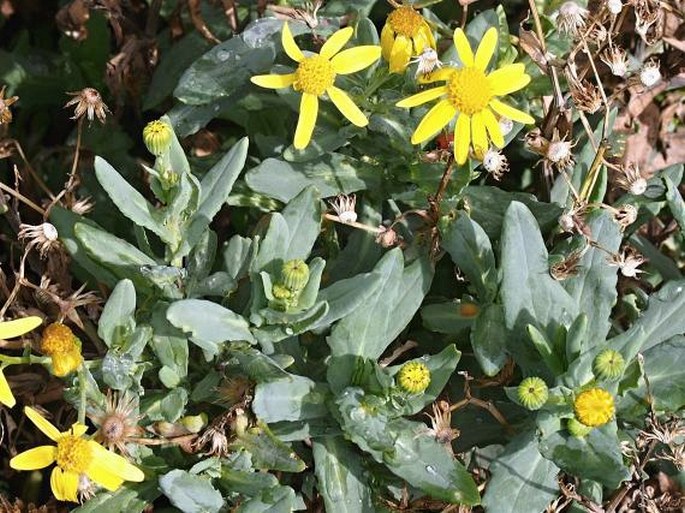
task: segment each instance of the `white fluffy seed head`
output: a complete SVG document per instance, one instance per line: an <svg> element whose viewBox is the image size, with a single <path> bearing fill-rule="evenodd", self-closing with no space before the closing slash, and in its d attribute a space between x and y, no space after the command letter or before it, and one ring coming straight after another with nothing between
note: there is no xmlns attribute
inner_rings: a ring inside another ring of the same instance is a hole
<svg viewBox="0 0 685 513"><path fill-rule="evenodd" d="M622 0L607 0L606 3L607 8L611 14L616 15L620 14L623 8L623 5Z"/></svg>
<svg viewBox="0 0 685 513"><path fill-rule="evenodd" d="M640 81L645 87L649 88L655 85L660 81L662 77L657 64L653 62L648 62L650 63L645 64L640 73Z"/></svg>

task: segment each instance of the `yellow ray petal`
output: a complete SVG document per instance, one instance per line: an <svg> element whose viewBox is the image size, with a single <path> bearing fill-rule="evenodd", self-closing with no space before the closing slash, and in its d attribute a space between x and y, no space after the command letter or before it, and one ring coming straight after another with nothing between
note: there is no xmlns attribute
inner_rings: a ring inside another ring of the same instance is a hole
<svg viewBox="0 0 685 513"><path fill-rule="evenodd" d="M70 429L71 433L75 436L81 437L82 436L86 433L88 429L85 425L77 423L73 423Z"/></svg>
<svg viewBox="0 0 685 513"><path fill-rule="evenodd" d="M56 451L56 446L39 446L32 449L22 452L10 460L10 467L16 470L33 470L45 468L55 461Z"/></svg>
<svg viewBox="0 0 685 513"><path fill-rule="evenodd" d="M442 68L435 70L429 74L419 76L418 82L422 84L427 83L432 83L438 81L448 81L456 70L455 68L447 67L442 67Z"/></svg>
<svg viewBox="0 0 685 513"><path fill-rule="evenodd" d="M299 116L294 139L294 147L297 149L303 149L309 144L314 128L318 113L318 100L317 96L307 93L303 93L300 105L300 109Z"/></svg>
<svg viewBox="0 0 685 513"><path fill-rule="evenodd" d="M59 430L34 409L28 406L24 408L24 411L27 416L39 429L41 431L52 440L56 441L60 438L61 434Z"/></svg>
<svg viewBox="0 0 685 513"><path fill-rule="evenodd" d="M380 43L381 41L382 54L383 58L387 61L389 61L392 49L394 42L394 33L390 25L386 23L383 28L381 34Z"/></svg>
<svg viewBox="0 0 685 513"><path fill-rule="evenodd" d="M293 84L296 76L295 72L290 74L282 74L284 75L275 74L259 75L251 77L251 82L261 87L272 89L278 89L287 87Z"/></svg>
<svg viewBox="0 0 685 513"><path fill-rule="evenodd" d="M425 47L430 47L436 50L436 42L432 31L427 23L423 23L419 30L419 35L420 33L421 38L425 43L421 50L417 51L417 54L421 53Z"/></svg>
<svg viewBox="0 0 685 513"><path fill-rule="evenodd" d="M89 478L110 491L115 491L124 484L124 480L113 474L109 470L106 466L99 462L94 461L88 469L86 473Z"/></svg>
<svg viewBox="0 0 685 513"><path fill-rule="evenodd" d="M447 86L441 86L431 89L429 89L413 95L398 102L396 106L404 108L409 108L424 104L441 96L447 93Z"/></svg>
<svg viewBox="0 0 685 513"><path fill-rule="evenodd" d="M500 101L493 98L488 105L498 114L518 122L526 124L531 124L535 122L534 118L528 114L523 112Z"/></svg>
<svg viewBox="0 0 685 513"><path fill-rule="evenodd" d="M489 147L485 125L480 111L473 114L471 121L471 130L472 144L477 154L483 154Z"/></svg>
<svg viewBox="0 0 685 513"><path fill-rule="evenodd" d="M0 403L1 403L10 408L16 404L16 400L13 395L11 389L3 372L1 367L0 369Z"/></svg>
<svg viewBox="0 0 685 513"><path fill-rule="evenodd" d="M24 334L34 329L42 324L42 318L35 316L28 317L2 322L0 322L0 339L7 339L16 337Z"/></svg>
<svg viewBox="0 0 685 513"><path fill-rule="evenodd" d="M411 140L412 144L419 144L431 138L449 123L455 117L456 110L448 100L442 100L432 107L422 119L412 136Z"/></svg>
<svg viewBox="0 0 685 513"><path fill-rule="evenodd" d="M477 49L474 61L474 66L484 72L494 54L497 43L497 28L492 27L486 31Z"/></svg>
<svg viewBox="0 0 685 513"><path fill-rule="evenodd" d="M287 55L296 62L300 62L304 59L304 55L297 45L292 34L290 30L287 22L284 22L282 33L282 45Z"/></svg>
<svg viewBox="0 0 685 513"><path fill-rule="evenodd" d="M329 37L322 47L319 54L326 59L330 59L340 51L350 39L354 33L354 29L351 27L347 27L337 31Z"/></svg>
<svg viewBox="0 0 685 513"><path fill-rule="evenodd" d="M457 28L455 31L453 36L454 44L457 50L458 55L461 61L465 67L469 67L473 66L474 62L474 55L469 42L464 32L461 28Z"/></svg>
<svg viewBox="0 0 685 513"><path fill-rule="evenodd" d="M65 501L78 502L77 494L79 481L79 476L77 473L70 471L62 471L61 467L56 467L52 470L50 483L53 493L58 500Z"/></svg>
<svg viewBox="0 0 685 513"><path fill-rule="evenodd" d="M363 113L346 93L337 87L331 86L326 90L331 100L342 114L351 122L356 126L363 127L368 124L368 120Z"/></svg>
<svg viewBox="0 0 685 513"><path fill-rule="evenodd" d="M344 50L333 57L331 61L335 72L339 74L348 74L356 72L369 66L381 57L381 48L378 46L368 45L366 46L360 46Z"/></svg>
<svg viewBox="0 0 685 513"><path fill-rule="evenodd" d="M404 71L408 65L412 55L412 44L411 40L401 35L398 35L394 42L389 60L389 71L392 73L400 73Z"/></svg>
<svg viewBox="0 0 685 513"><path fill-rule="evenodd" d="M470 144L471 133L471 122L470 117L462 113L458 118L455 126L454 139L454 153L456 162L460 165L465 163L468 157Z"/></svg>
<svg viewBox="0 0 685 513"><path fill-rule="evenodd" d="M504 145L504 138L501 129L497 120L492 112L489 108L485 108L482 112L483 121L487 130L487 132L494 145L501 149Z"/></svg>
<svg viewBox="0 0 685 513"><path fill-rule="evenodd" d="M507 65L496 70L487 76L491 89L493 95L498 96L506 95L519 90L526 86L530 82L531 77L525 73L525 66L520 63Z"/></svg>
<svg viewBox="0 0 685 513"><path fill-rule="evenodd" d="M101 465L105 468L107 472L116 476L123 480L128 481L140 482L144 480L145 476L141 469L132 464L125 458L106 449L95 441L89 441L93 456L93 462L97 461L97 465ZM92 462L89 471L93 464Z"/></svg>

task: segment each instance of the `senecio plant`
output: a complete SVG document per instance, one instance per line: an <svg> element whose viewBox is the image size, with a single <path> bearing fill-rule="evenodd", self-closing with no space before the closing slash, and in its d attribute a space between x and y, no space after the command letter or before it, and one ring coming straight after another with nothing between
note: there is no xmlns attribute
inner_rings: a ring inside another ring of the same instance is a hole
<svg viewBox="0 0 685 513"><path fill-rule="evenodd" d="M681 278L682 254L671 259L642 236L639 227L672 214L671 241L682 244L685 206L678 190L684 166L671 166L646 179L633 164L623 164L611 142L616 108L605 81L608 73L642 93L662 80L656 50L647 54L659 10L649 2L530 2L532 25L513 35L503 7L473 13L464 2L462 23L441 19L457 2L391 2L384 25L375 26L368 17L375 2L321 2L292 10L285 20L242 7L254 20L200 57L180 77L174 93L183 105L145 126L140 137L152 156L144 167L145 189L132 183L133 170L118 170L98 155L93 174L117 210L120 231L110 231L57 198L46 212L45 224L23 229L26 248L44 258L61 251L87 283L108 296L90 332L74 316L17 318L0 324L0 339L40 337L19 356L0 353L0 402L18 408L6 370L16 365L42 365L64 384L64 397L77 413L70 423L25 403L23 413L40 432L8 461L15 471L39 470L57 500L71 502L79 512L177 511L190 512L281 512L484 511L489 512L614 511L630 497L641 511L677 511L677 487L657 497L644 491L653 465L658 465L662 482L682 480L685 390L685 280ZM179 140L215 115L230 120L243 130L211 163L187 155ZM526 159L523 147L541 158L533 169L547 193L540 198L487 185ZM91 88L70 102L84 115L104 121L109 111ZM641 50L628 60L618 30L624 16L635 17ZM626 240L653 259L641 277L643 258ZM608 187L616 179L622 193Z"/></svg>

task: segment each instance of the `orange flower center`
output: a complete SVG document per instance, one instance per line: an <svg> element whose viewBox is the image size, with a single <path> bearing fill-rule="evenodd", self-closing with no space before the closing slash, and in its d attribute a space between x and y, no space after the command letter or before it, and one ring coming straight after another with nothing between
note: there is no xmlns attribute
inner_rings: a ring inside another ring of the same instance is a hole
<svg viewBox="0 0 685 513"><path fill-rule="evenodd" d="M70 471L80 474L85 472L89 466L92 460L92 451L87 441L80 437L68 434L63 436L57 441L56 462L59 467L64 471Z"/></svg>
<svg viewBox="0 0 685 513"><path fill-rule="evenodd" d="M319 96L323 94L327 89L333 85L336 75L333 66L329 60L319 55L314 55L304 59L300 62L296 71L296 77L293 86L295 90Z"/></svg>
<svg viewBox="0 0 685 513"><path fill-rule="evenodd" d="M415 11L411 6L403 6L396 9L388 16L387 21L395 33L410 38L416 36L421 27L424 20L420 14Z"/></svg>
<svg viewBox="0 0 685 513"><path fill-rule="evenodd" d="M457 111L470 116L485 109L493 97L489 81L484 73L474 67L467 67L455 71L451 76L447 84L448 92L448 98Z"/></svg>
<svg viewBox="0 0 685 513"><path fill-rule="evenodd" d="M41 352L50 355L57 353L64 353L78 350L78 347L75 342L76 338L70 328L60 323L54 323L45 328L42 336L41 347Z"/></svg>

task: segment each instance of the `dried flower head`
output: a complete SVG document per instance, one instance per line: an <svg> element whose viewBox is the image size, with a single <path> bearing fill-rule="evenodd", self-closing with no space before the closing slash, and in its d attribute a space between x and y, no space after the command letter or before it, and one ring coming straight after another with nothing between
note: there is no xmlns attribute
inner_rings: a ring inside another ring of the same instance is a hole
<svg viewBox="0 0 685 513"><path fill-rule="evenodd" d="M638 213L638 209L634 205L625 203L627 204L620 205L618 208L612 210L615 220L623 230L636 221Z"/></svg>
<svg viewBox="0 0 685 513"><path fill-rule="evenodd" d="M560 32L568 35L575 36L585 25L588 14L588 10L582 7L577 3L572 1L568 1L563 3L559 9L557 17L557 26Z"/></svg>
<svg viewBox="0 0 685 513"><path fill-rule="evenodd" d="M565 257L560 258L556 261L553 261L550 266L550 274L556 281L562 281L576 275L580 269L580 262L588 247L587 245L582 249L573 251Z"/></svg>
<svg viewBox="0 0 685 513"><path fill-rule="evenodd" d="M41 258L45 257L49 251L59 246L58 236L58 232L54 225L46 222L39 225L35 225L21 224L18 236L20 240L28 240L27 248L37 247Z"/></svg>
<svg viewBox="0 0 685 513"><path fill-rule="evenodd" d="M494 179L499 181L509 170L509 164L507 158L498 150L491 147L484 153L482 160L484 169L493 176Z"/></svg>
<svg viewBox="0 0 685 513"><path fill-rule="evenodd" d="M601 60L609 67L613 75L620 77L623 77L627 74L628 70L627 56L626 51L619 47L614 46L605 51L601 56Z"/></svg>
<svg viewBox="0 0 685 513"><path fill-rule="evenodd" d="M437 52L432 47L426 46L419 56L411 60L410 64L418 63L415 75L416 77L429 75L433 71L442 67L442 62L439 60Z"/></svg>
<svg viewBox="0 0 685 513"><path fill-rule="evenodd" d="M427 414L431 421L431 428L425 432L434 437L439 444L444 445L447 450L452 454L451 442L460 436L460 431L452 427L451 422L451 412L449 402L442 400L433 403L432 406L433 415Z"/></svg>
<svg viewBox="0 0 685 513"><path fill-rule="evenodd" d="M611 14L616 15L620 14L623 8L623 5L622 0L605 0L605 4L608 10Z"/></svg>
<svg viewBox="0 0 685 513"><path fill-rule="evenodd" d="M193 447L197 450L205 449L205 454L221 458L229 455L229 441L226 432L225 422L210 425L195 442Z"/></svg>
<svg viewBox="0 0 685 513"><path fill-rule="evenodd" d="M431 378L431 374L429 369L425 363L417 361L411 361L404 364L400 369L396 376L396 381L401 389L411 394L417 394L422 393L427 389L430 384Z"/></svg>
<svg viewBox="0 0 685 513"><path fill-rule="evenodd" d="M357 222L356 205L356 195L352 194L351 195L339 194L334 199L329 201L330 206L333 208L341 223L347 224Z"/></svg>
<svg viewBox="0 0 685 513"><path fill-rule="evenodd" d="M663 32L664 18L663 8L660 1L656 0L632 0L636 21L635 26L635 30L647 45L651 45L660 40Z"/></svg>
<svg viewBox="0 0 685 513"><path fill-rule="evenodd" d="M637 268L647 260L633 248L629 246L626 246L621 253L612 255L608 260L609 264L613 266L619 267L621 274L626 277L635 278L639 273L645 272Z"/></svg>
<svg viewBox="0 0 685 513"><path fill-rule="evenodd" d="M75 97L66 103L64 107L65 109L75 104L74 116L70 119L81 119L85 114L91 123L96 115L102 124L105 122L107 113L111 113L105 103L104 103L100 94L96 89L88 87L79 91L66 93Z"/></svg>
<svg viewBox="0 0 685 513"><path fill-rule="evenodd" d="M639 75L640 81L645 88L650 88L657 84L661 80L662 76L660 71L658 62L651 60L644 64L641 70Z"/></svg>
<svg viewBox="0 0 685 513"><path fill-rule="evenodd" d="M384 248L388 248L393 247L399 244L401 240L400 236L397 233L393 228L389 228L382 225L378 227L379 231L374 241L379 244Z"/></svg>
<svg viewBox="0 0 685 513"><path fill-rule="evenodd" d="M631 162L627 166L623 166L620 170L624 173L616 179L617 185L631 194L637 196L642 195L646 190L648 185L646 179L641 175L639 167L637 163Z"/></svg>
<svg viewBox="0 0 685 513"><path fill-rule="evenodd" d="M86 198L81 198L74 202L70 207L71 211L75 213L80 215L84 215L92 211L95 205L94 200L90 197L84 197Z"/></svg>
<svg viewBox="0 0 685 513"><path fill-rule="evenodd" d="M602 105L602 97L598 87L588 81L570 80L569 85L570 92L576 107L580 111L592 114L601 109Z"/></svg>
<svg viewBox="0 0 685 513"><path fill-rule="evenodd" d="M117 449L122 455L128 456L127 444L134 442L130 439L142 436L144 431L138 424L143 416L138 414L138 397L128 392L114 392L108 390L103 408L96 407L88 415L98 429L93 438L111 450Z"/></svg>
<svg viewBox="0 0 685 513"><path fill-rule="evenodd" d="M13 118L12 111L8 108L20 99L16 96L6 98L4 97L6 86L3 86L0 90L0 125L6 125L10 124Z"/></svg>
<svg viewBox="0 0 685 513"><path fill-rule="evenodd" d="M584 391L577 395L573 404L575 416L577 420L586 426L595 427L605 424L610 421L614 414L615 409L613 396L604 389L596 387Z"/></svg>
<svg viewBox="0 0 685 513"><path fill-rule="evenodd" d="M251 399L252 393L253 383L245 376L239 374L229 378L225 378L216 389L220 404L221 403L230 407L239 404L241 404Z"/></svg>
<svg viewBox="0 0 685 513"><path fill-rule="evenodd" d="M573 141L559 138L558 132L555 129L552 140L545 145L544 156L544 160L550 164L552 168L555 168L561 171L571 170L575 165L575 158L571 149L576 145Z"/></svg>
<svg viewBox="0 0 685 513"><path fill-rule="evenodd" d="M547 401L549 396L549 390L545 382L541 377L532 376L524 379L519 385L517 389L517 396L522 405L529 410L533 411L542 408Z"/></svg>

